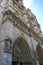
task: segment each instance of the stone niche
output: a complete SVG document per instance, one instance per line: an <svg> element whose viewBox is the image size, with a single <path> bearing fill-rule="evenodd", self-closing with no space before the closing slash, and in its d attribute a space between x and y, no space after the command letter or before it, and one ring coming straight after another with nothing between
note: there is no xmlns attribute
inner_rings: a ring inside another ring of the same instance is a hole
<svg viewBox="0 0 43 65"><path fill-rule="evenodd" d="M12 59L11 48L11 43L12 43L10 39L5 39L4 48L4 52L3 61L3 65L12 65Z"/></svg>

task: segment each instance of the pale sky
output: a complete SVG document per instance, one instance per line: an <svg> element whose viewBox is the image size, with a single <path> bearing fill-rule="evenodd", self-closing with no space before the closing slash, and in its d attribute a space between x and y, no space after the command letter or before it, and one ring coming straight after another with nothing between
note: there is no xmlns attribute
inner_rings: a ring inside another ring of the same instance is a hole
<svg viewBox="0 0 43 65"><path fill-rule="evenodd" d="M23 2L27 9L28 8L32 5L32 4L34 0L23 0Z"/></svg>
<svg viewBox="0 0 43 65"><path fill-rule="evenodd" d="M42 33L43 31L43 0L23 0L23 2L26 8L32 9L30 10L35 14L38 21L41 27Z"/></svg>

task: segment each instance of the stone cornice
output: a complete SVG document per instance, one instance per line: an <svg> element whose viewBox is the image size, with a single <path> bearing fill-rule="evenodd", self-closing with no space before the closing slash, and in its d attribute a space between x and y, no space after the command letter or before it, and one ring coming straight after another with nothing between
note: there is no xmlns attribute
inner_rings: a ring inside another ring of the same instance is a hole
<svg viewBox="0 0 43 65"><path fill-rule="evenodd" d="M14 18L14 21L15 19L17 23L18 22L22 27L23 25L23 28L27 29L27 30L30 34L29 35L31 34L39 43L42 43L43 45L43 39L39 36L37 35L39 34L37 34L33 31L31 27L29 27L20 20L20 18L16 18L16 16L12 14ZM28 35L27 32L26 34ZM13 21L13 23L14 23L14 22ZM31 32L32 33L30 33L30 32ZM40 41L41 41L42 42L40 42Z"/></svg>
<svg viewBox="0 0 43 65"><path fill-rule="evenodd" d="M15 0L14 2L13 0L14 6L15 4L22 10L24 6L22 6Z"/></svg>
<svg viewBox="0 0 43 65"><path fill-rule="evenodd" d="M9 21L10 19L13 24L15 26L19 29L24 33L29 36L35 37L34 38L35 40L42 44L43 44L43 39L36 34L32 29L32 28L27 26L27 25L23 23L24 22L13 13L9 10L7 12L9 11L10 12L10 16L9 14L5 19L4 21L3 19L3 22L7 22L5 21L9 19ZM6 14L5 15L6 17ZM7 19L7 17L8 17L8 18ZM15 20L15 21L14 22L14 20Z"/></svg>
<svg viewBox="0 0 43 65"><path fill-rule="evenodd" d="M24 9L25 10L21 9L22 8L22 6L20 6L20 4L17 3L16 1L14 1L15 4L14 5L12 3L13 7L11 7L10 4L9 7L6 10L4 14L5 17L7 16L7 18L5 18L5 20L3 20L5 22L7 19L10 19L15 27L15 26L20 29L21 31L25 33L29 36L31 34L32 37L34 37L38 42L43 44L43 39L38 34L36 34L36 32L33 31L31 23L29 24L30 26L28 26L27 24L24 23L24 21L23 22L21 18L23 15L26 15L30 22L32 21L29 19L32 18L29 16L28 12L26 12L26 10ZM16 24L15 23L14 20L16 21ZM14 19L12 20L12 19ZM29 33L31 33L29 34ZM24 8L25 8L25 7ZM23 10L23 11L22 10Z"/></svg>

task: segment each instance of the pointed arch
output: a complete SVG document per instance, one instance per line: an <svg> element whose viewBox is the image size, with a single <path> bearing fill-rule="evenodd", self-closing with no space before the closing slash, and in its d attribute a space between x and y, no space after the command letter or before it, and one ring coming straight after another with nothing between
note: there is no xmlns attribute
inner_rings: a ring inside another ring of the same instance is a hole
<svg viewBox="0 0 43 65"><path fill-rule="evenodd" d="M37 46L38 57L40 65L43 65L43 49L39 43Z"/></svg>
<svg viewBox="0 0 43 65"><path fill-rule="evenodd" d="M29 62L27 63L32 62L32 58L29 45L27 44L26 39L25 41L23 37L18 37L20 38L17 38L14 42L12 49L13 56L12 57L14 61L25 62ZM14 56L16 56L16 60L15 61Z"/></svg>

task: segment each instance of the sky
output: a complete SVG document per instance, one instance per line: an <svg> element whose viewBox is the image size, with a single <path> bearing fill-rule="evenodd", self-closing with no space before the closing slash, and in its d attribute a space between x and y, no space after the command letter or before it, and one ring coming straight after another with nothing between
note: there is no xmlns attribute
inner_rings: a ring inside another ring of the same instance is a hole
<svg viewBox="0 0 43 65"><path fill-rule="evenodd" d="M43 0L23 0L24 6L27 8L31 9L31 10L35 15L40 25L42 31L43 33Z"/></svg>

